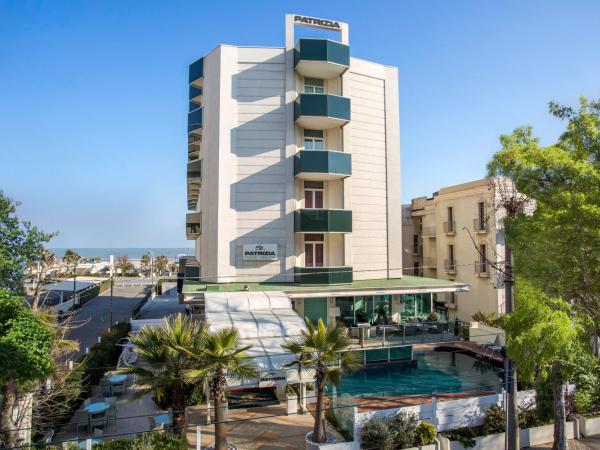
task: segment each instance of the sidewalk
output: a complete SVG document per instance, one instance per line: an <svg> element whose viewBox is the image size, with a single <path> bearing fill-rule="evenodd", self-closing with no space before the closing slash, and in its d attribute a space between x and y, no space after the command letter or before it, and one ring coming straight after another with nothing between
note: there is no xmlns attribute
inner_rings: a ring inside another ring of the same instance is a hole
<svg viewBox="0 0 600 450"><path fill-rule="evenodd" d="M600 450L600 435L590 437L584 438L577 440L569 440L569 450ZM537 449L545 449L552 450L552 444L545 444L537 446L530 448Z"/></svg>

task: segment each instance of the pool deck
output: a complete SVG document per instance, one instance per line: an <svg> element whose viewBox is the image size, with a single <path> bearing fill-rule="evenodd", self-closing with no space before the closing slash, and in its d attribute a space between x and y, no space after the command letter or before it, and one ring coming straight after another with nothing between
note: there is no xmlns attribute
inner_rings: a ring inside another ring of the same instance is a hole
<svg viewBox="0 0 600 450"><path fill-rule="evenodd" d="M426 351L440 349L440 348L462 350L473 353L484 359L488 359L496 365L502 366L504 362L504 356L499 352L492 352L484 347L473 342L465 341L456 341L456 342L424 344L417 344L413 345L413 350L418 351Z"/></svg>

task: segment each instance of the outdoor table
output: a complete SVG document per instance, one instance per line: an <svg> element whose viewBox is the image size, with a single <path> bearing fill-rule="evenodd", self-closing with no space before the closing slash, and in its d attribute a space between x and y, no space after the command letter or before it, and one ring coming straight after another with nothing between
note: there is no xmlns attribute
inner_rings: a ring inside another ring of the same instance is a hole
<svg viewBox="0 0 600 450"><path fill-rule="evenodd" d="M81 449L86 449L87 447L87 440L83 440L85 441L80 441L78 444L78 448ZM94 439L91 439L91 445L97 445L101 443L102 442L98 439Z"/></svg>
<svg viewBox="0 0 600 450"><path fill-rule="evenodd" d="M163 424L165 427L169 427L173 425L172 414L170 413L163 413L165 414L161 414L154 417L154 423L157 425Z"/></svg>
<svg viewBox="0 0 600 450"><path fill-rule="evenodd" d="M122 374L115 374L117 375L112 375L108 377L108 379L109 383L114 384L118 384L124 382L126 379L126 375Z"/></svg>
<svg viewBox="0 0 600 450"><path fill-rule="evenodd" d="M104 402L94 402L96 403L92 403L84 408L89 414L98 414L103 412L107 410L109 407L108 403Z"/></svg>

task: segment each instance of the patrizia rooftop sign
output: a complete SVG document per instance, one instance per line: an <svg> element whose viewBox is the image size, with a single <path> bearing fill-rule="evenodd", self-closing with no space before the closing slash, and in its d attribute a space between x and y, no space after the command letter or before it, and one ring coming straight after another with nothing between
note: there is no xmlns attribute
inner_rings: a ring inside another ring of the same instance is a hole
<svg viewBox="0 0 600 450"><path fill-rule="evenodd" d="M316 18L308 16L294 15L294 24L319 28L330 29L340 31L342 27L338 21Z"/></svg>

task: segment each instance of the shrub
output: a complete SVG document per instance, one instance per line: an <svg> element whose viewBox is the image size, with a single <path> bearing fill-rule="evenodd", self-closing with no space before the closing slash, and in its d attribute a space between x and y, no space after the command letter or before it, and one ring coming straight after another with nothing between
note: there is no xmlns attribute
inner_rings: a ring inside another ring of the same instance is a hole
<svg viewBox="0 0 600 450"><path fill-rule="evenodd" d="M396 447L401 449L411 447L414 445L415 437L415 432L418 420L414 414L409 414L401 412L393 417L391 425L395 435L394 442L395 440Z"/></svg>
<svg viewBox="0 0 600 450"><path fill-rule="evenodd" d="M415 433L414 446L423 446L432 444L435 442L435 438L437 434L436 428L433 424L426 422L420 422L415 429Z"/></svg>
<svg viewBox="0 0 600 450"><path fill-rule="evenodd" d="M381 417L373 416L363 427L361 435L361 448L368 449L392 450L396 448L395 437L395 433L392 427L392 419L388 417Z"/></svg>
<svg viewBox="0 0 600 450"><path fill-rule="evenodd" d="M505 416L504 411L501 407L497 406L492 406L486 410L486 414L482 425L481 426L481 435L484 436L491 434L501 433L505 431Z"/></svg>
<svg viewBox="0 0 600 450"><path fill-rule="evenodd" d="M106 441L93 446L94 450L151 450L155 449L168 450L187 450L187 444L184 438L179 435L172 433L147 433L131 440L124 440Z"/></svg>
<svg viewBox="0 0 600 450"><path fill-rule="evenodd" d="M465 427L461 427L463 428L458 428L445 433L444 433L447 438L453 441L457 441L462 444L465 448L469 448L474 447L476 443L474 438L476 437L475 431L471 428Z"/></svg>
<svg viewBox="0 0 600 450"><path fill-rule="evenodd" d="M435 312L431 312L427 318L427 321L433 322L437 322L439 319L438 314Z"/></svg>

